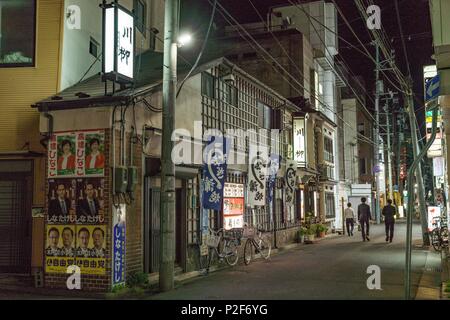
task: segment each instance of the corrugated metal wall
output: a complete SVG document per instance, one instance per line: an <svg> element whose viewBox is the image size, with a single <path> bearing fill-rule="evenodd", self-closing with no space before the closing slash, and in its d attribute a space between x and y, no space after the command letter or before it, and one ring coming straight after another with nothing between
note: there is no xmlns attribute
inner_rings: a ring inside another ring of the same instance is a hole
<svg viewBox="0 0 450 320"><path fill-rule="evenodd" d="M0 151L20 150L26 142L30 142L30 148L35 151L42 151L39 141L39 113L31 108L31 104L56 93L58 89L58 79L60 52L60 43L61 17L63 0L37 0L36 49L36 62L35 67L9 68L0 68Z"/></svg>

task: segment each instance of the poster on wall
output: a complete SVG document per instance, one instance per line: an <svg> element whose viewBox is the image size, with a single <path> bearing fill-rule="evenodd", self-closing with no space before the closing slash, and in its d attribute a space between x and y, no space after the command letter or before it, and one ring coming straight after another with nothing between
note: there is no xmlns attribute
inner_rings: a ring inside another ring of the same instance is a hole
<svg viewBox="0 0 450 320"><path fill-rule="evenodd" d="M46 273L66 273L67 267L75 264L81 268L81 274L104 275L106 268L106 242L105 244L106 229L106 225L90 226L62 225L47 225L47 240L45 252L46 258Z"/></svg>
<svg viewBox="0 0 450 320"><path fill-rule="evenodd" d="M113 286L121 284L125 282L125 250L126 226L125 221L126 207L125 205L121 205L117 207L113 207L113 228L112 232L113 236L113 274L112 278Z"/></svg>
<svg viewBox="0 0 450 320"><path fill-rule="evenodd" d="M104 198L105 178L91 178L87 179L81 178L76 179L48 179L49 188L48 199L48 224L100 224L104 223L105 212L104 211Z"/></svg>
<svg viewBox="0 0 450 320"><path fill-rule="evenodd" d="M256 146L251 144L249 149L249 171L248 178L249 176L248 189L248 204L250 207L259 206L264 206L266 201L265 197L266 193L266 180L267 172L269 164L268 153L268 148L263 146Z"/></svg>
<svg viewBox="0 0 450 320"><path fill-rule="evenodd" d="M66 132L62 132L56 133L51 137L48 148L48 177L53 178L93 176L103 176L105 164L104 145L104 130L86 130L88 131Z"/></svg>
<svg viewBox="0 0 450 320"><path fill-rule="evenodd" d="M76 222L76 206L77 184L76 179L48 179L48 208L47 223L52 224L68 224Z"/></svg>
<svg viewBox="0 0 450 320"><path fill-rule="evenodd" d="M104 223L105 219L104 198L105 178L90 178L88 179L77 179L77 201L76 208L77 224L98 224Z"/></svg>
<svg viewBox="0 0 450 320"><path fill-rule="evenodd" d="M228 230L236 228L243 228L244 224L244 185L235 183L225 183L224 196L223 210L224 220L224 229Z"/></svg>
<svg viewBox="0 0 450 320"><path fill-rule="evenodd" d="M104 133L103 131L97 131L95 132L90 132L86 133L85 156L86 154L85 163L85 176L91 176L95 175L98 176L103 176L104 174L105 163Z"/></svg>

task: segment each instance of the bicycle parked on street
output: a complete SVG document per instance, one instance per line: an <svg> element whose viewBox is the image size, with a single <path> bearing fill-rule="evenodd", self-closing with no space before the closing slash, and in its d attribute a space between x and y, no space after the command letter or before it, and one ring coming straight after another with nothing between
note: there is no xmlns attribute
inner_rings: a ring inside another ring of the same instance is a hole
<svg viewBox="0 0 450 320"><path fill-rule="evenodd" d="M439 252L444 248L448 247L448 234L447 219L444 217L439 217L441 218L436 218L433 223L433 230L429 232L431 245L432 245L435 250Z"/></svg>
<svg viewBox="0 0 450 320"><path fill-rule="evenodd" d="M244 262L247 266L255 256L253 255L260 254L266 261L270 257L271 249L271 243L270 239L267 235L263 235L263 230L260 226L254 227L244 226L244 237L247 238L244 249Z"/></svg>
<svg viewBox="0 0 450 320"><path fill-rule="evenodd" d="M238 261L238 248L240 245L240 239L237 231L233 230L228 231L223 229L222 228L216 231L210 228L206 238L205 245L207 246L207 250L200 250L200 267L207 275L209 272L210 266L216 263L216 261L220 262L225 261L230 266L236 265Z"/></svg>

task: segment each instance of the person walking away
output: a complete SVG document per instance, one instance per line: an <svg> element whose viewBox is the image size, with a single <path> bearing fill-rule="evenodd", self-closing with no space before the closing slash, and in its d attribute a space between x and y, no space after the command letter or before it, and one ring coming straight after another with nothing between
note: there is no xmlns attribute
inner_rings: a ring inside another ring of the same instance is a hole
<svg viewBox="0 0 450 320"><path fill-rule="evenodd" d="M393 200L389 199L387 201L387 205L383 208L382 213L382 214L385 218L385 226L386 238L386 242L392 242L394 233L394 226L395 222L396 208L392 205L392 201Z"/></svg>
<svg viewBox="0 0 450 320"><path fill-rule="evenodd" d="M352 204L351 203L347 203L347 207L344 212L345 219L346 223L346 228L348 235L349 236L353 236L354 224L354 223L356 219L354 210L351 207Z"/></svg>
<svg viewBox="0 0 450 320"><path fill-rule="evenodd" d="M360 223L361 227L363 241L370 241L369 234L369 224L372 219L371 215L370 206L366 204L366 198L362 196L361 201L362 202L358 207L358 219Z"/></svg>

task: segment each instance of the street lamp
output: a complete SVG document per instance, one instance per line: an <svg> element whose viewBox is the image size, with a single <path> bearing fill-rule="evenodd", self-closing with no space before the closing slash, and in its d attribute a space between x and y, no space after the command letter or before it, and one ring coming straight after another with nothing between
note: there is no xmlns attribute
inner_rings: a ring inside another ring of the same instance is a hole
<svg viewBox="0 0 450 320"><path fill-rule="evenodd" d="M178 47L182 47L191 43L192 41L192 35L188 33L183 33L185 34L181 34L178 39Z"/></svg>

